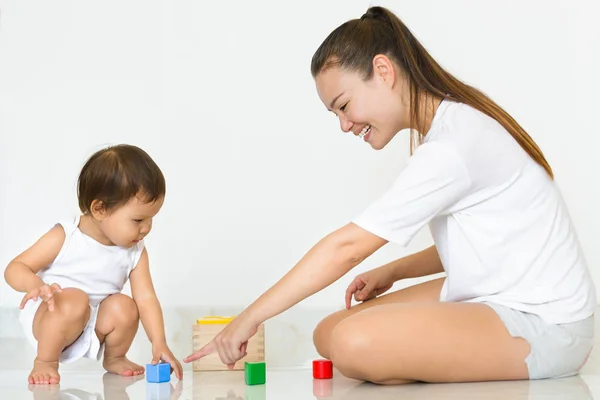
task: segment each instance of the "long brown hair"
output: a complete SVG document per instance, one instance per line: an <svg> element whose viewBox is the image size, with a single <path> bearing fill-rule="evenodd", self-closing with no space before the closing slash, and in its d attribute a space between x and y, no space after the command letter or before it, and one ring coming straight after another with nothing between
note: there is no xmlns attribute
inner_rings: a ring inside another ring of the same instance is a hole
<svg viewBox="0 0 600 400"><path fill-rule="evenodd" d="M481 91L460 81L442 68L431 56L410 31L396 15L384 7L370 7L361 18L348 21L337 28L324 40L313 56L311 64L311 72L314 78L324 70L333 66L337 66L346 70L360 73L365 80L371 79L373 75L372 59L379 54L386 55L396 63L406 75L410 84L411 142L411 153L417 145L421 143L423 138L422 121L418 121L420 102L424 95L445 98L466 104L484 113L497 121L506 129L525 151L553 177L552 169L538 146L522 127L505 111Z"/></svg>

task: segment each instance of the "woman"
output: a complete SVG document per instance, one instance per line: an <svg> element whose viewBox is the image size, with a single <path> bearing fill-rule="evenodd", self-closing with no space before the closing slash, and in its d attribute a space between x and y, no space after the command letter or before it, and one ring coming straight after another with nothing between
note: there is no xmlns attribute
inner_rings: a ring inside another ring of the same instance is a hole
<svg viewBox="0 0 600 400"><path fill-rule="evenodd" d="M186 363L216 351L223 362L231 366L245 355L246 343L260 324L336 281L390 240L404 246L428 223L436 245L358 276L346 290L347 309L325 318L314 331L314 343L321 356L331 359L338 370L347 377L383 384L396 384L416 381L447 382L553 378L577 374L589 355L593 341L593 314L596 303L596 292L567 212L554 181L552 170L538 146L516 121L478 90L463 83L441 68L399 19L386 8L372 7L359 19L348 21L330 34L314 54L311 67L321 101L339 118L342 131L357 135L376 149L383 149L398 132L410 128L412 157L389 191L351 223L325 237L310 250L291 271L253 303L204 348L185 359ZM445 271L447 276L378 297L398 280L429 275ZM362 304L349 307L352 296Z"/></svg>

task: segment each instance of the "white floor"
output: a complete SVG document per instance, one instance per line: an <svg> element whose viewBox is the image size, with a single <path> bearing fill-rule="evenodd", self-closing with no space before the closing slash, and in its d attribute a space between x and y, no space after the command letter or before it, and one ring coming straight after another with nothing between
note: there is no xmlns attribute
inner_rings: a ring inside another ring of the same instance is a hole
<svg viewBox="0 0 600 400"><path fill-rule="evenodd" d="M52 387L44 386L28 387L27 378L36 351L22 338L13 314L0 311L0 400L46 399L77 400L136 400L140 399L207 400L294 400L323 399L366 400L403 399L440 399L565 400L600 399L600 343L596 345L580 376L556 380L454 384L414 384L403 386L385 387L362 383L344 378L337 373L332 380L313 380L310 369L301 367L310 365L310 361L317 356L311 341L312 329L325 312L297 310L269 322L267 342L267 385L249 387L245 385L243 371L226 372L192 373L188 365L182 382L173 377L171 383L151 384L142 379L125 378L104 373L99 364L86 360L61 366L61 385ZM176 355L185 356L191 351L190 328L189 323L195 315L211 315L209 310L179 310L166 313L169 340ZM150 346L141 328L130 351L131 360L141 363L149 360ZM600 326L596 326L596 332L600 332ZM595 321L600 324L600 317Z"/></svg>
<svg viewBox="0 0 600 400"><path fill-rule="evenodd" d="M557 399L578 400L600 398L600 353L594 353L580 376L556 380L451 384L415 384L391 387L383 387L350 380L336 374L332 380L313 380L310 369L268 369L266 386L245 386L243 371L223 372L185 372L184 379L180 381L173 377L172 382L160 384L147 383L144 377L126 378L96 371L63 371L61 384L56 386L27 385L28 370L0 370L0 398L15 400L30 399L99 400L176 399L185 400L250 400L273 399L297 400L314 399L370 399L375 400L394 399L497 399L526 400Z"/></svg>
<svg viewBox="0 0 600 400"><path fill-rule="evenodd" d="M28 386L26 382L27 371L0 371L0 398L15 400L27 399L96 400L160 399L187 400L249 400L272 399L298 400L313 399L374 399L509 399L513 400L538 399L561 399L576 400L591 399L600 396L600 374L585 373L580 376L556 380L454 384L415 384L391 387L384 387L356 382L336 375L333 380L313 380L309 370L268 370L267 385L249 386L244 385L243 372L186 373L182 382L175 379L170 383L154 384L145 382L145 378L126 378L108 374L90 372L80 373L70 371L63 374L61 384L54 386Z"/></svg>

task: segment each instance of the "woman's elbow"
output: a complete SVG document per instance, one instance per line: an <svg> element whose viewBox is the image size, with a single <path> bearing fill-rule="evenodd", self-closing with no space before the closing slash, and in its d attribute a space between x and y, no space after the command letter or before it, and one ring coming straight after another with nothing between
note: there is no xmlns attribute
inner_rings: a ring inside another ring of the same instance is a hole
<svg viewBox="0 0 600 400"><path fill-rule="evenodd" d="M373 234L354 224L348 224L332 234L331 237L337 250L336 255L340 263L347 265L352 268L360 264L378 249L387 243L387 241Z"/></svg>

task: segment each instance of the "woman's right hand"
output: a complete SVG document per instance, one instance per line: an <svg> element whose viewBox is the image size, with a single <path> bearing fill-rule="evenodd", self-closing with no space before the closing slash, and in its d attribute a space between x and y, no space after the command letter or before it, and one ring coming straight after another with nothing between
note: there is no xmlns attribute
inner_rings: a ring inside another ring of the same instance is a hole
<svg viewBox="0 0 600 400"><path fill-rule="evenodd" d="M349 286L346 291L346 308L350 310L352 297L354 296L355 301L360 302L367 301L384 293L391 288L396 280L394 275L394 271L392 265L388 264L366 272L357 276Z"/></svg>
<svg viewBox="0 0 600 400"><path fill-rule="evenodd" d="M254 321L248 316L247 311L241 313L228 324L206 345L199 350L188 356L183 360L186 364L208 355L217 352L221 360L230 370L234 368L235 363L247 355L247 348L249 339L256 334L260 323Z"/></svg>
<svg viewBox="0 0 600 400"><path fill-rule="evenodd" d="M45 284L31 290L24 296L20 305L20 309L23 309L28 301L31 300L37 301L40 296L43 301L47 303L48 310L52 312L54 309L54 293L59 293L63 290L61 288L58 284L54 283L50 285Z"/></svg>

